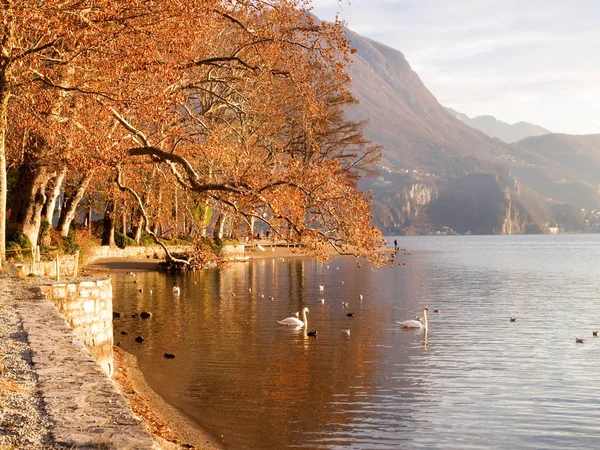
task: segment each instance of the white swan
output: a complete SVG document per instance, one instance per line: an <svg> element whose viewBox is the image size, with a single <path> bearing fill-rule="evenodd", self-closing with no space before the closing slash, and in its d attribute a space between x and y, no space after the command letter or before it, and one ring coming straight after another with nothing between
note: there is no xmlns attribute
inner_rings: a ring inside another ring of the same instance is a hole
<svg viewBox="0 0 600 450"><path fill-rule="evenodd" d="M426 306L423 309L423 322L422 322L418 320L412 319L401 322L397 321L396 323L400 324L402 327L407 328L424 328L426 331L428 326L427 316L426 311L427 313L428 309Z"/></svg>
<svg viewBox="0 0 600 450"><path fill-rule="evenodd" d="M306 314L310 310L306 307L304 307L302 311L303 319L304 320L301 320L295 317L289 317L280 321L277 322L280 324L289 326L300 327L307 327L307 319Z"/></svg>
<svg viewBox="0 0 600 450"><path fill-rule="evenodd" d="M178 286L174 286L172 290L174 295L180 295L180 288Z"/></svg>
<svg viewBox="0 0 600 450"><path fill-rule="evenodd" d="M324 285L319 285L319 291L322 292L324 291Z"/></svg>

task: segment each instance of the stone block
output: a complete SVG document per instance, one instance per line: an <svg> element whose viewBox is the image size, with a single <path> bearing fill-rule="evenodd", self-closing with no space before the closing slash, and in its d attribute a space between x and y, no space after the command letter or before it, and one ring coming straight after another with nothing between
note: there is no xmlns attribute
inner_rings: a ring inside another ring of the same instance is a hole
<svg viewBox="0 0 600 450"><path fill-rule="evenodd" d="M79 283L80 288L87 288L96 287L96 281L84 281Z"/></svg>
<svg viewBox="0 0 600 450"><path fill-rule="evenodd" d="M86 300L83 304L83 310L86 314L90 314L94 312L95 310L95 302L92 300Z"/></svg>
<svg viewBox="0 0 600 450"><path fill-rule="evenodd" d="M67 298L67 294L66 287L57 287L55 286L53 290L53 298L58 299L63 299Z"/></svg>

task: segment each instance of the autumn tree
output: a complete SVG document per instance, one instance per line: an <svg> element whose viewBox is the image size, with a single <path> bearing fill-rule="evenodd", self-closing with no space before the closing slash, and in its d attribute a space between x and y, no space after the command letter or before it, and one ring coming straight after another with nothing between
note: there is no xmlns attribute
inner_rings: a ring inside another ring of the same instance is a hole
<svg viewBox="0 0 600 450"><path fill-rule="evenodd" d="M356 188L357 178L370 170L379 150L361 138L360 125L344 120L343 108L352 101L344 68L351 54L340 23L320 23L307 13L309 2L292 0L238 1L234 2L214 0L147 2L125 0L118 2L4 2L4 63L0 88L19 101L13 117L27 117L24 127L44 139L46 148L66 153L69 161L83 161L91 150L97 166L118 168L117 183L136 200L146 231L152 234L149 211L159 211L144 186L148 178L144 175L157 170L169 179L161 185L162 198L173 198L173 182L196 204L231 214L251 225L257 221L265 223L276 235L284 236L323 256L327 246L341 252L375 258L382 238L370 224L369 199ZM0 115L0 127L8 131L11 114ZM16 18L32 25L17 31ZM39 99L44 99L43 109L37 107ZM0 167L4 146L0 148Z"/></svg>

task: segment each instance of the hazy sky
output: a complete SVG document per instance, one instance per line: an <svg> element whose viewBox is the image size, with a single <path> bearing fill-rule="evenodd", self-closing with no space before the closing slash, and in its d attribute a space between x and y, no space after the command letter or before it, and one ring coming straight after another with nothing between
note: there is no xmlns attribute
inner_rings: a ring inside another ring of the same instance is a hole
<svg viewBox="0 0 600 450"><path fill-rule="evenodd" d="M443 105L451 107L472 117L488 114L507 122L527 121L557 132L580 134L600 133L600 0L362 0L342 1L341 10L337 0L313 0L314 14L325 20L332 20L338 8L352 30L401 51L427 87Z"/></svg>

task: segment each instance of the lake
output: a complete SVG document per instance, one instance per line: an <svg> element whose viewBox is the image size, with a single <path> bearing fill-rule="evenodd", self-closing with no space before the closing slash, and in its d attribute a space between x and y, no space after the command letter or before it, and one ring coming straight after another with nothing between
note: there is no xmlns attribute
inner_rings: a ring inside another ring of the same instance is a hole
<svg viewBox="0 0 600 450"><path fill-rule="evenodd" d="M600 327L600 235L551 236L477 236L397 237L399 245L411 253L398 252L397 260L406 264L391 268L358 267L352 258L338 258L324 264L305 258L255 260L230 267L187 274L139 273L135 279L122 273L113 273L114 310L127 314L149 310L154 316L148 320L129 318L115 320L115 341L137 358L150 386L171 404L235 449L365 449L432 448L455 449L484 448L595 448L600 438L600 338L591 334ZM307 306L309 331L319 330L316 338L276 322ZM429 331L404 330L395 322L412 318L428 305ZM171 294L174 284L182 288L180 297ZM133 341L138 333L147 339L140 345ZM177 355L175 359L164 359L164 351Z"/></svg>

